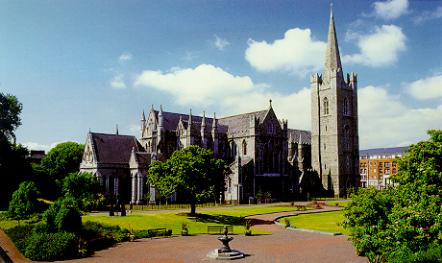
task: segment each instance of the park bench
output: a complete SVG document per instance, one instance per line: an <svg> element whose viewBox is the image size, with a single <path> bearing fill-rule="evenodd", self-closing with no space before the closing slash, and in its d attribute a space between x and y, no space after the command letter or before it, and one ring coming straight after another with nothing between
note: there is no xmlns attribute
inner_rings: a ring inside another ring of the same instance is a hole
<svg viewBox="0 0 442 263"><path fill-rule="evenodd" d="M307 209L306 205L298 204L294 206L296 207L298 211L305 211Z"/></svg>
<svg viewBox="0 0 442 263"><path fill-rule="evenodd" d="M148 234L150 237L161 236L166 236L167 234L167 229L165 228L154 228L152 229L148 229Z"/></svg>
<svg viewBox="0 0 442 263"><path fill-rule="evenodd" d="M223 234L224 230L224 226L208 226L207 229L207 233L210 234ZM233 226L227 226L228 233L233 233Z"/></svg>

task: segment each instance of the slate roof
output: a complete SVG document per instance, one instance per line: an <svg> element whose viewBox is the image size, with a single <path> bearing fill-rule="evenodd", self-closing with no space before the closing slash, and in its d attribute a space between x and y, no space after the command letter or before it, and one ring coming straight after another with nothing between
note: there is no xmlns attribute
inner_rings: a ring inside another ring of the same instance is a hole
<svg viewBox="0 0 442 263"><path fill-rule="evenodd" d="M300 144L304 144L311 145L311 132L309 131L304 130L288 129L288 137L290 141L296 143Z"/></svg>
<svg viewBox="0 0 442 263"><path fill-rule="evenodd" d="M376 148L372 149L360 150L359 153L360 157L375 156L389 156L402 155L410 148L407 146L406 147L402 147L382 148Z"/></svg>
<svg viewBox="0 0 442 263"><path fill-rule="evenodd" d="M94 133L90 132L90 137L93 149L94 149L97 160L97 162L102 163L127 163L129 162L132 149L133 148L137 151L142 151L142 147L134 136L126 135L107 134L99 133Z"/></svg>
<svg viewBox="0 0 442 263"><path fill-rule="evenodd" d="M181 116L182 121L185 127L187 128L189 115L185 114L170 112L163 111L163 126L166 130L171 131L175 131L178 125ZM192 124L196 129L200 129L201 127L202 120L202 116L192 115ZM213 118L205 117L206 121L206 129L211 131L212 127ZM155 110L155 115L158 120L158 112L160 111Z"/></svg>
<svg viewBox="0 0 442 263"><path fill-rule="evenodd" d="M244 136L248 134L249 132L250 122L250 118L255 115L255 118L259 119L259 123L261 124L265 117L268 111L269 110L262 110L260 111L259 111L247 113L221 118L218 121L218 123L226 128L228 133L235 136Z"/></svg>

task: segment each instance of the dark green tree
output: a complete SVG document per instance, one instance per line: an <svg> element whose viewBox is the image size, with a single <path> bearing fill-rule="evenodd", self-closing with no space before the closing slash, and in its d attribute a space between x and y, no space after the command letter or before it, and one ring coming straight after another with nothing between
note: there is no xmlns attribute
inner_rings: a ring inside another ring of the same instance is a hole
<svg viewBox="0 0 442 263"><path fill-rule="evenodd" d="M351 203L344 210L345 221L344 226L350 229L352 241L359 252L366 255L371 262L441 262L442 254L442 215L441 210L442 200L441 196L442 190L442 130L429 130L430 139L410 146L409 152L399 162L398 175L393 179L400 184L381 191L373 189L362 189L354 195Z"/></svg>
<svg viewBox="0 0 442 263"><path fill-rule="evenodd" d="M22 110L22 105L15 96L7 94L0 93L0 136L1 136L0 140L4 140L8 141L11 140L15 141L15 135L14 131L21 123L20 114Z"/></svg>
<svg viewBox="0 0 442 263"><path fill-rule="evenodd" d="M100 202L104 204L105 198L100 192L101 189L100 184L94 175L90 173L71 173L63 179L63 184L62 191L65 197L72 197L78 201L80 210L89 211L96 208L100 206Z"/></svg>
<svg viewBox="0 0 442 263"><path fill-rule="evenodd" d="M42 160L41 165L34 166L34 172L40 176L38 177L48 177L41 180L49 183L44 190L48 195L50 197L55 198L61 196L61 191L63 180L69 173L78 172L82 158L84 147L84 145L73 142L65 142L57 145L49 151L46 157Z"/></svg>
<svg viewBox="0 0 442 263"><path fill-rule="evenodd" d="M34 182L30 181L25 181L20 184L18 189L13 193L12 198L9 204L8 213L8 217L19 221L25 219L27 219L34 214L38 212L41 208L41 206L37 198L38 198L39 192Z"/></svg>
<svg viewBox="0 0 442 263"><path fill-rule="evenodd" d="M21 124L20 115L22 109L22 105L15 96L7 94L0 93L0 179L2 183L0 187L0 209L6 209L12 194L18 187L19 183L29 178L31 171L30 165L26 158L28 151L25 147L15 144L15 129Z"/></svg>
<svg viewBox="0 0 442 263"><path fill-rule="evenodd" d="M214 158L212 151L197 146L193 145L174 152L170 158L164 162L154 161L150 166L148 173L148 183L154 184L156 188L162 196L169 197L175 192L179 190L185 192L188 196L191 207L190 214L195 214L196 210L196 203L208 200L218 199L220 193L220 189L224 189L224 179L229 169L225 162L219 159Z"/></svg>

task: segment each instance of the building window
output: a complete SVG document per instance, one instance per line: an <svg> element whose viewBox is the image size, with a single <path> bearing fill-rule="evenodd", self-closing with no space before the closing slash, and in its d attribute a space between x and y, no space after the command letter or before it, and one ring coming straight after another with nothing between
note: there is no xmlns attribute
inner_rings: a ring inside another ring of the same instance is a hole
<svg viewBox="0 0 442 263"><path fill-rule="evenodd" d="M245 140L243 140L242 147L243 154L244 156L247 155L247 144Z"/></svg>
<svg viewBox="0 0 442 263"><path fill-rule="evenodd" d="M323 100L323 111L324 115L328 115L329 113L329 104L328 99L326 96Z"/></svg>
<svg viewBox="0 0 442 263"><path fill-rule="evenodd" d="M348 100L347 98L344 98L343 105L343 114L346 115L350 115L349 109L349 105Z"/></svg>

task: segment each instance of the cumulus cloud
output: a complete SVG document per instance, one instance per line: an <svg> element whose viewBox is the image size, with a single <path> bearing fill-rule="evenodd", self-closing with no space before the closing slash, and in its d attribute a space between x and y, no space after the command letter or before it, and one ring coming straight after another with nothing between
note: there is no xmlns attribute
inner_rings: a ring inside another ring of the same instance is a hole
<svg viewBox="0 0 442 263"><path fill-rule="evenodd" d="M402 15L407 13L408 9L408 0L389 0L381 2L379 1L373 4L374 8L374 11L375 15L383 19L388 20L395 19L401 16Z"/></svg>
<svg viewBox="0 0 442 263"><path fill-rule="evenodd" d="M310 129L310 90L306 88L286 94L281 93L271 90L269 84L263 83L254 83L249 76L236 76L218 67L206 64L202 64L194 68L177 68L167 72L146 70L136 77L135 86L144 87L160 90L169 94L179 105L199 105L218 109L222 115L237 114L243 112L249 112L267 108L269 104L269 99L273 99L273 107L277 113L278 117L289 120L289 126L304 129Z"/></svg>
<svg viewBox="0 0 442 263"><path fill-rule="evenodd" d="M433 129L442 129L442 104L433 108L429 107L417 108L410 107L400 102L400 97L388 93L385 87L368 86L359 89L358 97L359 117L359 129L360 149L382 147L405 146L427 138L426 130Z"/></svg>
<svg viewBox="0 0 442 263"><path fill-rule="evenodd" d="M312 38L310 29L293 28L287 31L282 39L278 39L270 43L263 41L256 41L250 38L248 42L248 47L245 52L245 57L251 66L260 71L266 72L275 71L286 71L304 75L308 72L319 69L322 65L326 46L326 42L318 41Z"/></svg>
<svg viewBox="0 0 442 263"><path fill-rule="evenodd" d="M213 45L219 50L221 51L225 49L224 48L230 45L230 42L225 39L218 37L220 36L214 35Z"/></svg>
<svg viewBox="0 0 442 263"><path fill-rule="evenodd" d="M413 18L414 23L417 24L421 24L427 21L437 19L442 18L442 6L438 6L434 11L425 11L423 12L419 15Z"/></svg>
<svg viewBox="0 0 442 263"><path fill-rule="evenodd" d="M357 38L357 45L359 48L359 53L343 56L343 62L349 63L360 64L373 67L381 67L394 64L398 59L400 52L406 51L406 37L399 26L392 25L383 25L380 27L376 27L374 33L367 35L352 36Z"/></svg>
<svg viewBox="0 0 442 263"><path fill-rule="evenodd" d="M132 55L130 52L123 52L119 57L119 61L122 62L128 61L132 59L133 56Z"/></svg>
<svg viewBox="0 0 442 263"><path fill-rule="evenodd" d="M115 89L123 89L127 88L127 87L124 81L124 75L122 74L118 74L114 76L110 82L111 87Z"/></svg>
<svg viewBox="0 0 442 263"><path fill-rule="evenodd" d="M437 75L439 76L434 76L418 80L411 83L405 85L406 87L406 91L412 96L417 99L422 100L438 98L442 98L442 75Z"/></svg>
<svg viewBox="0 0 442 263"><path fill-rule="evenodd" d="M176 98L178 103L182 105L186 105L190 103L200 103L205 105L209 105L213 103L225 94L237 95L251 90L254 84L249 76L236 76L229 73L218 67L208 64L202 64L194 68L174 69L168 72L147 70L138 75L135 81L135 86L144 86L167 92Z"/></svg>

